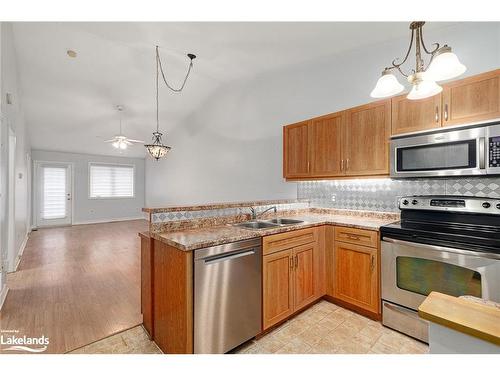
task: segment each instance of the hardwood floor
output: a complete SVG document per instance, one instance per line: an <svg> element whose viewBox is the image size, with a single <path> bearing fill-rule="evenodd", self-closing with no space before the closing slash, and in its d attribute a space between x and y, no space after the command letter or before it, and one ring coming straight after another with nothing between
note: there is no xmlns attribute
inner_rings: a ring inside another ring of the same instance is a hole
<svg viewBox="0 0 500 375"><path fill-rule="evenodd" d="M140 307L140 240L137 232L147 230L147 222L143 220L42 229L31 233L17 272L8 275L7 284L10 290L0 314L0 330L17 330L16 336L38 337L44 334L50 341L46 353L65 353L129 328L136 326L142 322Z"/></svg>

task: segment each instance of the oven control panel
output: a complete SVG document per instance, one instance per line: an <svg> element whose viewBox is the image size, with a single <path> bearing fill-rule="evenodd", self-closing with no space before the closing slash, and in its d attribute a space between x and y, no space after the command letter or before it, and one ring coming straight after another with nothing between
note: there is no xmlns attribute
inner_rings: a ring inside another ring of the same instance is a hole
<svg viewBox="0 0 500 375"><path fill-rule="evenodd" d="M477 213L497 215L500 215L500 199L489 198L485 197L453 196L408 196L399 198L399 206L400 210L422 210L458 212Z"/></svg>

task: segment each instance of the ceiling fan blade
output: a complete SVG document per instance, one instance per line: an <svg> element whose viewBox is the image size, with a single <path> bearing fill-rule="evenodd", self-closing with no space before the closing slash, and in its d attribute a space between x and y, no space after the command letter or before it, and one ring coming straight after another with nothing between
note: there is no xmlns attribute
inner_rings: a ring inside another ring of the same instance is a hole
<svg viewBox="0 0 500 375"><path fill-rule="evenodd" d="M141 140L127 139L129 142L136 143L145 143L145 142Z"/></svg>
<svg viewBox="0 0 500 375"><path fill-rule="evenodd" d="M110 139L108 140L104 140L105 143L109 143L114 142L117 140L115 139Z"/></svg>

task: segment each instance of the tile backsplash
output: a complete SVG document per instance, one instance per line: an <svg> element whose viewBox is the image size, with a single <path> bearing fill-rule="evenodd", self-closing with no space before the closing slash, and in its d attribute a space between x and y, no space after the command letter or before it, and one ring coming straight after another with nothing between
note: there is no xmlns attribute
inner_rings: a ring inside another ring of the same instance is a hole
<svg viewBox="0 0 500 375"><path fill-rule="evenodd" d="M299 199L308 199L312 207L326 207L346 209L397 212L397 201L399 197L407 195L461 195L500 198L500 177L473 177L471 178L424 179L394 180L387 178L374 179L330 180L297 182L297 194Z"/></svg>

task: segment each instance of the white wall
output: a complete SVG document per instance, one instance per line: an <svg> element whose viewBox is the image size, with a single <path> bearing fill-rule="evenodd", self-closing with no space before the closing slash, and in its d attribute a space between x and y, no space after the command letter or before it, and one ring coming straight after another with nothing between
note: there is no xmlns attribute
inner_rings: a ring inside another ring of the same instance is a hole
<svg viewBox="0 0 500 375"><path fill-rule="evenodd" d="M144 158L138 158L114 157L82 154L36 150L32 150L32 161L45 161L66 162L73 163L73 181L74 185L73 190L73 224L81 224L93 222L101 222L125 219L132 219L143 218L142 209L144 206L145 182L144 167ZM125 164L133 164L135 167L135 198L106 199L89 199L89 175L88 171L90 162Z"/></svg>
<svg viewBox="0 0 500 375"><path fill-rule="evenodd" d="M150 206L258 199L296 198L296 183L285 183L282 177L282 125L366 103L372 100L369 95L384 67L389 65L394 57L403 56L406 51L408 39L397 39L390 42L358 50L261 76L249 81L236 83L230 87L224 87L167 135L166 141L173 149L166 159L159 162L146 159L146 205ZM451 45L461 60L468 67L467 76L500 67L500 28L498 23L482 24L465 23L460 25L437 30L424 34L427 44L437 41ZM414 65L413 57L407 65Z"/></svg>
<svg viewBox="0 0 500 375"><path fill-rule="evenodd" d="M3 249L7 248L7 231L8 225L5 219L8 215L8 207L7 200L9 195L14 195L14 249L8 253L7 258L9 264L8 268L11 272L18 259L19 252L21 251L30 227L30 188L29 184L30 164L29 158L31 146L26 130L20 91L15 48L13 42L12 25L8 23L2 23L1 29L1 111L3 116L1 133L2 145L1 157L2 211L2 231L1 240ZM8 142L9 126L16 138L15 159L15 172L14 191L8 191L7 187L8 157ZM6 93L11 94L12 104L6 104Z"/></svg>

